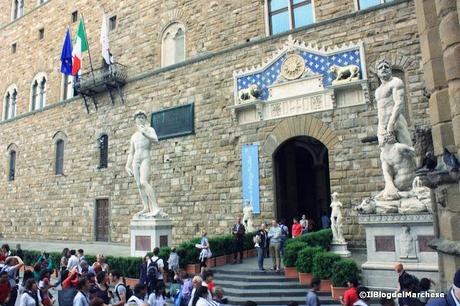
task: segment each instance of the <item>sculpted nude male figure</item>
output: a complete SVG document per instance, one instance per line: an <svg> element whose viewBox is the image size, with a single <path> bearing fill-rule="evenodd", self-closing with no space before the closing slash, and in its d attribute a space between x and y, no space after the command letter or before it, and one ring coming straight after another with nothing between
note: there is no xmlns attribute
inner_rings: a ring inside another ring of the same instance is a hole
<svg viewBox="0 0 460 306"><path fill-rule="evenodd" d="M400 198L398 191L402 191L410 189L411 184L413 177L412 172L414 171L415 159L413 152L412 144L407 122L403 115L404 99L404 85L401 79L392 76L391 66L389 62L385 60L379 60L376 65L377 74L381 82L375 93L378 111L378 139L381 150L380 158L382 165L382 170L385 182L385 188L376 198L383 200L392 200Z"/></svg>
<svg viewBox="0 0 460 306"><path fill-rule="evenodd" d="M158 142L158 138L154 129L146 124L147 117L145 112L141 111L137 111L134 116L137 128L137 131L131 136L129 153L125 169L128 172L129 176L134 176L137 184L143 205L143 210L135 215L162 216L166 216L159 207L157 201L153 188L149 183L150 171L150 153L152 142Z"/></svg>

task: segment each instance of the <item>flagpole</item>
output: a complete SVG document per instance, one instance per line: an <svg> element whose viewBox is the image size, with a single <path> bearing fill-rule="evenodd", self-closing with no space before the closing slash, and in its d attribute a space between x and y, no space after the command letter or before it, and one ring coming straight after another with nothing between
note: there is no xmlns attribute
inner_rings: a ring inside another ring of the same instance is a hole
<svg viewBox="0 0 460 306"><path fill-rule="evenodd" d="M89 44L88 36L86 32L86 28L84 20L84 17L82 13L81 16L83 23L83 27L85 32L85 36L87 39L88 51L90 64L92 76L93 78L94 85L96 85L94 73L94 69L93 68L91 56Z"/></svg>

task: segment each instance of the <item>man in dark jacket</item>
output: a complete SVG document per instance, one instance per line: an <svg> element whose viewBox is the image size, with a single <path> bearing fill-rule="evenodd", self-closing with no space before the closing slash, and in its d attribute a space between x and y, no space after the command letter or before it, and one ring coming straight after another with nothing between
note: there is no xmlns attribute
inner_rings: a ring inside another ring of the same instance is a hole
<svg viewBox="0 0 460 306"><path fill-rule="evenodd" d="M427 306L456 306L460 305L460 269L458 269L454 275L453 284L444 298L439 298L433 299L428 302Z"/></svg>
<svg viewBox="0 0 460 306"><path fill-rule="evenodd" d="M244 240L245 228L243 224L241 222L241 218L239 215L236 222L237 223L233 225L232 230L232 234L234 238L234 264L237 263L242 263L243 255L243 244ZM240 254L240 258L238 262L238 253Z"/></svg>

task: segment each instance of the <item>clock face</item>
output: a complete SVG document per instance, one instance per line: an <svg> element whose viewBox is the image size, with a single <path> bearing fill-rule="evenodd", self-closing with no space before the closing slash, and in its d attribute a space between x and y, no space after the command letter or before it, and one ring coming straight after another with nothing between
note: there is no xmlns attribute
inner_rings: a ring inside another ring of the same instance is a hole
<svg viewBox="0 0 460 306"><path fill-rule="evenodd" d="M284 61L281 68L281 72L282 76L289 80L292 80L300 78L304 72L305 68L305 62L303 58L299 55L297 54L292 54L287 57Z"/></svg>

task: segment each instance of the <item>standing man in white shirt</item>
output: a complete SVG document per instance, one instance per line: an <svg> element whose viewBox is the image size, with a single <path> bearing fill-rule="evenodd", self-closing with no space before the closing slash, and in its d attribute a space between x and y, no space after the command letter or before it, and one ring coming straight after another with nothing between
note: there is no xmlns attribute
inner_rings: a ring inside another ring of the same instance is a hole
<svg viewBox="0 0 460 306"><path fill-rule="evenodd" d="M67 266L67 270L70 271L74 268L72 267L79 267L79 260L77 256L76 255L76 250L72 249L71 251L70 249L70 255L71 255L69 259L68 260Z"/></svg>

